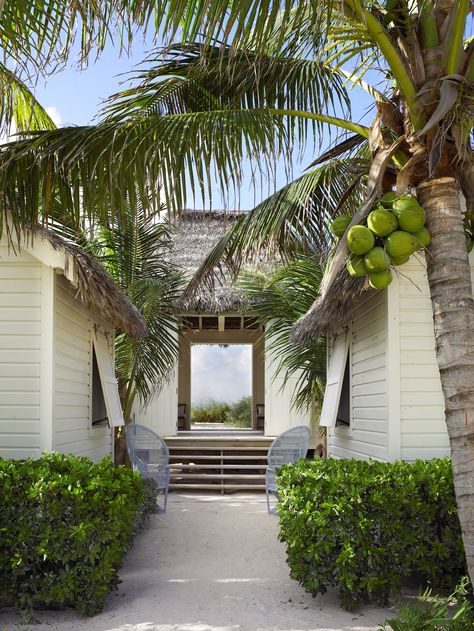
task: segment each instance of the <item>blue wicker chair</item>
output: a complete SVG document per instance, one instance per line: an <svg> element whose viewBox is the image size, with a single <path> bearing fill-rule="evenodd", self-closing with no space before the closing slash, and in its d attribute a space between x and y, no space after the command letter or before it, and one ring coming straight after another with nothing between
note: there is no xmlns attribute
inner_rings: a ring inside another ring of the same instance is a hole
<svg viewBox="0 0 474 631"><path fill-rule="evenodd" d="M273 494L278 500L278 491L276 481L277 468L284 464L293 463L306 456L308 449L310 434L310 429L306 426L295 426L276 437L269 449L267 457L266 482L266 493L268 513L276 514L276 507L270 509L270 494Z"/></svg>
<svg viewBox="0 0 474 631"><path fill-rule="evenodd" d="M125 429L127 449L133 469L139 472L145 478L149 478L155 480L158 490L163 490L164 494L164 507L159 509L166 513L170 474L169 455L169 451L168 447L161 437L150 429L144 426L137 424L129 424Z"/></svg>

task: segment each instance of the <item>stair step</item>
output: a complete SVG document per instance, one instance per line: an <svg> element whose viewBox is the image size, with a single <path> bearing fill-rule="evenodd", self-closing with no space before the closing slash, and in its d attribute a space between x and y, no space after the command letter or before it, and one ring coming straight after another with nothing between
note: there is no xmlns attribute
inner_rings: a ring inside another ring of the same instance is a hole
<svg viewBox="0 0 474 631"><path fill-rule="evenodd" d="M251 465L235 464L199 464L193 463L189 464L177 463L171 463L172 469L186 469L209 470L221 469L228 470L226 469L237 470L245 470L266 469L267 464L255 464Z"/></svg>
<svg viewBox="0 0 474 631"><path fill-rule="evenodd" d="M240 451L255 451L266 452L269 450L265 447L258 446L254 447L244 447L240 446L234 447L227 446L205 445L168 445L170 451L184 451L188 452L211 451L221 451L225 452Z"/></svg>
<svg viewBox="0 0 474 631"><path fill-rule="evenodd" d="M240 480L244 481L249 480L264 480L266 475L254 474L241 475L235 474L236 475L228 474L184 474L179 473L177 474L171 474L171 478L175 481L178 479L197 479L205 481L206 480L230 480L235 481Z"/></svg>
<svg viewBox="0 0 474 631"><path fill-rule="evenodd" d="M232 456L227 454L222 456L218 454L209 454L204 456L200 454L196 456L191 454L176 454L170 453L170 460L176 460L176 458L182 459L183 458L191 458L194 460L212 460L217 458L219 460L267 460L267 454L258 456L259 455L249 456Z"/></svg>
<svg viewBox="0 0 474 631"><path fill-rule="evenodd" d="M194 484L186 483L180 484L174 483L170 483L169 488L172 490L211 490L215 491L226 490L242 490L265 491L265 485L253 484L227 484L223 485L213 484L202 484L198 483Z"/></svg>

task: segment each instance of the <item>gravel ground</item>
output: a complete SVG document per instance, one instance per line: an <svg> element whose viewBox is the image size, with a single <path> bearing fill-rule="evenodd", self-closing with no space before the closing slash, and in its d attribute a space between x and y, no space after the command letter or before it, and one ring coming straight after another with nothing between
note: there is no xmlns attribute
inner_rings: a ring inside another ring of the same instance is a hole
<svg viewBox="0 0 474 631"><path fill-rule="evenodd" d="M152 517L148 526L137 538L120 573L122 581L118 591L110 595L103 612L92 618L82 619L72 610L57 612L39 611L40 625L22 626L18 614L9 610L0 610L0 631L26 630L39 631L276 631L375 631L393 611L372 606L353 614L340 609L336 593L331 593L314 599L289 577L284 547L277 539L278 523L277 517L268 515L263 494L222 496L214 495L170 495L168 513Z"/></svg>

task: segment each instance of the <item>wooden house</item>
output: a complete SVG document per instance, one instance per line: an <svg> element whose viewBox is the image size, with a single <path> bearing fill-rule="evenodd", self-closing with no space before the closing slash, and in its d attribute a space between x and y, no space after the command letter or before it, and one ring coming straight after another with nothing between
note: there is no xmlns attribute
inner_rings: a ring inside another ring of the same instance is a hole
<svg viewBox="0 0 474 631"><path fill-rule="evenodd" d="M139 313L121 292L100 264L75 245L40 227L33 235L25 232L8 234L4 229L0 243L0 458L38 457L42 452L55 450L89 457L96 461L113 452L112 428L123 423L114 367L114 332L116 327L138 339L146 333L146 326Z"/></svg>
<svg viewBox="0 0 474 631"><path fill-rule="evenodd" d="M315 303L310 311L295 327L295 340L300 343L322 332L328 336L328 363L327 382L320 425L327 426L327 456L341 458L375 459L384 461L424 459L449 455L449 444L444 412L444 402L435 351L432 310L424 256L415 255L399 269L387 289L379 291L368 288L365 279L351 278L342 270L323 301ZM471 254L471 267L474 271L474 258Z"/></svg>

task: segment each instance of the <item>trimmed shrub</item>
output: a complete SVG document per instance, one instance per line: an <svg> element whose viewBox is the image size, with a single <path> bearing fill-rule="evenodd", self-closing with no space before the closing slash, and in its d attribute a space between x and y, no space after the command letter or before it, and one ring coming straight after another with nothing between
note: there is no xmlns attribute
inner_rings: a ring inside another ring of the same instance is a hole
<svg viewBox="0 0 474 631"><path fill-rule="evenodd" d="M387 463L328 459L283 466L279 471L277 479L280 490L279 511L280 523L280 539L287 545L287 560L293 577L311 594L325 593L330 585L339 588L342 605L350 610L371 599L385 605L391 594L398 591L409 577L439 587L453 587L467 571L453 489L451 466L449 459L425 461Z"/></svg>
<svg viewBox="0 0 474 631"><path fill-rule="evenodd" d="M119 582L118 571L129 545L132 532L137 530L140 522L149 515L156 503L156 494L147 482L146 501L143 482L139 474L125 467L115 468L108 457L98 464L93 464L88 458L52 453L35 460L0 460L0 592L3 598L21 610L25 618L31 619L31 611L38 606L53 607L72 606L82 614L92 615L101 609L110 590L117 588Z"/></svg>

